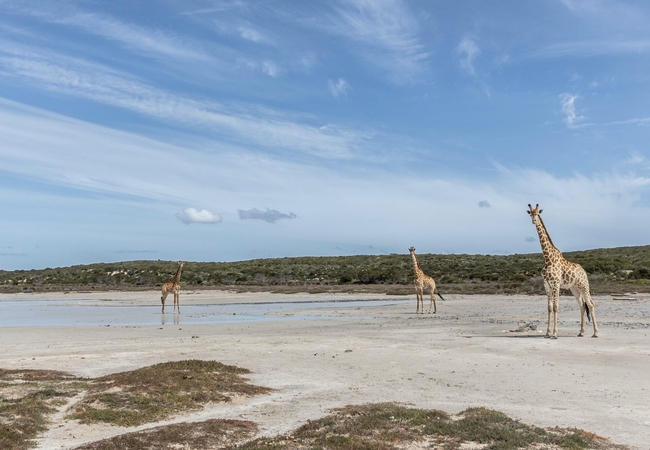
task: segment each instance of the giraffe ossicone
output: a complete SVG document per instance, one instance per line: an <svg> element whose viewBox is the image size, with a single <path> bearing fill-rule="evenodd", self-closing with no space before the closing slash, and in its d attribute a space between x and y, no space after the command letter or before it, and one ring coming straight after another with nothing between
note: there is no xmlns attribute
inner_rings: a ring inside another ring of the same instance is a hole
<svg viewBox="0 0 650 450"><path fill-rule="evenodd" d="M557 339L558 327L559 293L561 289L569 289L577 300L581 313L581 326L578 336L583 337L585 329L585 315L592 321L594 333L591 337L598 337L598 329L595 314L595 306L590 294L587 273L579 264L567 261L553 243L541 217L542 211L537 204L534 209L529 203L527 212L530 216L537 230L545 263L541 273L548 301L548 321L546 338ZM551 319L554 327L551 333Z"/></svg>

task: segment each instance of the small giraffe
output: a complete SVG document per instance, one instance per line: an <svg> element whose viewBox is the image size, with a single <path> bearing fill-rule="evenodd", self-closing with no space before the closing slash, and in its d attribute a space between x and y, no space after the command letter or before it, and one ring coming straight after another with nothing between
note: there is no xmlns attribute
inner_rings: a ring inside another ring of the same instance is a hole
<svg viewBox="0 0 650 450"><path fill-rule="evenodd" d="M557 330L560 289L570 289L577 301L581 312L581 327L578 336L583 337L585 329L585 315L593 322L594 338L598 337L598 329L595 314L595 305L590 295L588 278L584 269L578 264L567 261L553 243L549 235L540 215L542 211L537 204L534 209L529 203L527 212L531 217L533 223L536 227L539 237L545 262L545 265L541 272L548 301L548 324L545 338L557 339L558 329ZM553 314L553 331L551 335L551 314Z"/></svg>
<svg viewBox="0 0 650 450"><path fill-rule="evenodd" d="M422 314L424 314L424 304L423 295L425 286L428 287L431 297L429 313L431 313L432 306L434 315L437 311L434 293L438 295L443 301L445 300L436 290L436 286L433 278L423 273L418 264L415 254L415 248L410 246L409 250L413 260L415 275L414 281L416 292L416 300L417 304L416 309L416 315L419 311L421 302L422 306Z"/></svg>
<svg viewBox="0 0 650 450"><path fill-rule="evenodd" d="M178 304L178 313L180 313L180 304L179 297L180 285L179 280L180 282L181 273L184 263L183 261L179 261L179 265L176 274L173 279L169 282L165 283L162 287L162 294L161 298L162 306L162 313L164 313L165 301L169 292L173 293L174 297L174 312L176 311L176 307Z"/></svg>

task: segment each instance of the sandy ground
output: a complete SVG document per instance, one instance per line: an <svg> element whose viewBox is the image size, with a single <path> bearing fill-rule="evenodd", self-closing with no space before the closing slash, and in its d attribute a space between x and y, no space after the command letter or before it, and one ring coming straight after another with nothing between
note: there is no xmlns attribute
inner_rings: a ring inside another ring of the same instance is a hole
<svg viewBox="0 0 650 450"><path fill-rule="evenodd" d="M600 338L576 337L579 326L579 311L573 297L561 297L559 340L543 339L546 323L546 299L540 296L449 295L446 302L438 301L438 315L415 315L415 298L374 295L311 295L237 294L219 291L183 292L182 305L237 303L389 299L400 301L394 306L345 307L309 310L310 319L247 323L184 325L182 313L179 324L174 324L169 299L165 325L141 326L0 327L0 368L60 369L81 376L97 376L166 361L195 358L212 359L250 369L253 383L277 389L271 394L210 407L198 413L174 418L164 423L212 418L236 418L256 421L267 435L282 433L328 413L330 409L348 404L392 401L455 413L472 406L489 406L532 425L582 428L638 449L650 449L650 296L640 296L634 301L595 297ZM103 425L85 426L64 419L64 413L55 418L56 424L39 440L39 449L62 449L152 425L128 429ZM64 294L55 295L72 303L79 299L96 299L97 310L108 304L139 305L159 302L159 292ZM4 300L52 298L53 294L0 295L0 312ZM511 332L522 322L535 322L542 331Z"/></svg>

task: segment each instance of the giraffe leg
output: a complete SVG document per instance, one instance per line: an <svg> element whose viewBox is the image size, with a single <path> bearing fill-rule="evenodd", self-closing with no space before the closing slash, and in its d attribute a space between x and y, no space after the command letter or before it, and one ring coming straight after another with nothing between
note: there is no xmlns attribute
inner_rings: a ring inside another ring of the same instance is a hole
<svg viewBox="0 0 650 450"><path fill-rule="evenodd" d="M593 323L594 334L592 335L593 339L598 337L598 329L595 314L595 306L592 299L591 300L591 296L587 292L586 301L586 308L589 308L589 311L591 315L591 319Z"/></svg>
<svg viewBox="0 0 650 450"><path fill-rule="evenodd" d="M424 314L424 302L423 298L424 290L424 286L420 284L418 284L416 289L417 293L417 299L418 303L417 307L416 314L419 312L423 314ZM421 305L421 310L420 308Z"/></svg>
<svg viewBox="0 0 650 450"><path fill-rule="evenodd" d="M429 313L431 313L431 309L433 305L433 314L436 314L437 312L437 308L435 298L435 286L431 286L430 289L431 299L430 304Z"/></svg>
<svg viewBox="0 0 650 450"><path fill-rule="evenodd" d="M174 308L173 310L175 314L178 302L178 291L176 290L173 291L174 304Z"/></svg>
<svg viewBox="0 0 650 450"><path fill-rule="evenodd" d="M176 294L175 300L177 304L178 310L179 315L180 313L180 295L178 291Z"/></svg>
<svg viewBox="0 0 650 450"><path fill-rule="evenodd" d="M553 333L551 338L553 339L557 339L558 335L558 321L559 299L559 288L557 288L554 293L553 296Z"/></svg>
<svg viewBox="0 0 650 450"><path fill-rule="evenodd" d="M581 325L578 337L583 337L585 329L585 303L584 298L582 294L578 288L572 286L571 291L576 299L579 305L581 313Z"/></svg>
<svg viewBox="0 0 650 450"><path fill-rule="evenodd" d="M546 338L550 338L551 336L551 317L553 309L552 299L551 294L551 289L549 285L545 281L545 288L547 296L548 319L547 324L547 331L545 337Z"/></svg>
<svg viewBox="0 0 650 450"><path fill-rule="evenodd" d="M162 313L164 313L165 301L168 294L166 291L163 291L161 298L162 308Z"/></svg>

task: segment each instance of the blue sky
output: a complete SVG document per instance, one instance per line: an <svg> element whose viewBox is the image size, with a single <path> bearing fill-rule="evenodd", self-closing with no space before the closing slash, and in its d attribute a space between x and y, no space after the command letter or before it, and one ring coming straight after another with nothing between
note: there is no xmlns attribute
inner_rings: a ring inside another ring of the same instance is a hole
<svg viewBox="0 0 650 450"><path fill-rule="evenodd" d="M100 2L0 0L0 269L34 268L135 259L222 261L281 256L404 253L413 245L419 252L504 254L539 252L535 229L525 212L527 203L539 203L554 242L564 251L649 243L650 195L650 5L640 1L550 0L536 2L471 0L460 2L342 0L325 2L223 1Z"/></svg>

